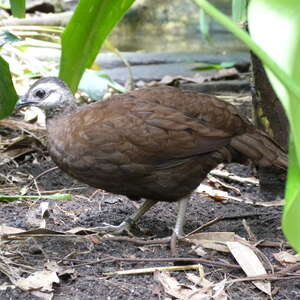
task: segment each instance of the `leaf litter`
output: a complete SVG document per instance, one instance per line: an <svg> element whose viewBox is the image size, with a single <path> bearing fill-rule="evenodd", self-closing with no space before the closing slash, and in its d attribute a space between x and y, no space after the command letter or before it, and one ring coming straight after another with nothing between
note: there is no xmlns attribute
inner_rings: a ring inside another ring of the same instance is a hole
<svg viewBox="0 0 300 300"><path fill-rule="evenodd" d="M166 293L180 299L228 299L227 289L242 281L250 281L270 296L272 288L271 281L296 278L297 274L285 271L284 267L294 265L299 261L299 257L287 251L277 251L273 257L280 263L273 265L274 273L267 272L264 266L264 261L252 248L263 247L269 243L273 248L280 250L284 244L274 241L255 241L250 236L250 241L241 242L239 235L234 231L229 232L221 231L213 231L186 235L179 244L179 248L187 243L192 248L188 254L199 255L199 263L203 263L205 267L193 264L193 258L189 257L169 258L158 257L157 261L161 265L155 267L133 268L126 270L113 270L101 273L105 276L118 276L125 275L127 270L127 276L134 276L135 272L143 273L147 271L155 273L155 278L162 284ZM57 267L51 268L41 264L36 266L28 263L20 258L12 248L17 247L33 239L36 243L41 239L59 239L67 241L71 238L75 241L84 239L91 245L101 245L107 242L131 243L141 245L149 249L150 253L154 247L168 245L165 241L157 239L151 245L151 240L147 239L109 236L100 237L96 227L86 226L72 226L67 230L55 230L51 221L57 219L57 211L53 212L47 201L43 200L38 207L36 229L26 230L4 224L0 226L1 243L0 262L0 271L8 277L11 284L0 284L0 290L14 287L18 287L31 292L44 299L51 299L62 274L58 268L66 269L67 276L75 276L74 269L64 265L73 259L61 257L50 261ZM242 196L230 196L229 193L240 194L240 189L218 180L207 181L208 189L204 192L217 200L227 200L233 197L234 201L243 202ZM216 170L218 175L212 174L222 180L235 182L235 184L257 186L257 180L252 177L240 177L229 172ZM112 257L108 255L102 259L89 262L79 256L74 267L80 271L80 265L105 264L109 262L131 262L121 257ZM214 263L220 267L226 275L217 280L211 276L209 267ZM229 271L234 265L234 259L246 273L246 277L241 274L231 280ZM179 268L186 273L186 278L178 277L178 267L166 266L160 266L166 263L184 261L188 264ZM223 216L214 218L204 224L205 228L214 227L220 222L226 221ZM33 189L23 184L23 179L19 180L14 173L15 179L10 184L23 185L25 196ZM15 147L18 143L22 144L23 139L9 141L7 138L7 147ZM35 128L31 123L25 130L32 130L34 135L40 135L43 131ZM134 256L131 261L146 264L151 262L145 258L138 259ZM8 123L9 127L19 130L23 123ZM279 205L278 202L260 202L266 206L272 207ZM224 189L222 195L218 194L218 188ZM76 215L69 208L68 215ZM23 154L17 157L13 157L11 161L20 158ZM218 253L220 252L224 257L220 260ZM188 269L197 269L192 274ZM111 203L105 202L108 206L120 201ZM243 215L232 218L238 220ZM33 137L32 142L39 141ZM37 148L32 148L33 153ZM71 258L74 253L69 253ZM65 210L60 211L63 215ZM247 202L253 205L252 201ZM44 249L41 254L44 256ZM188 294L190 298L185 298ZM44 193L43 188L40 192Z"/></svg>

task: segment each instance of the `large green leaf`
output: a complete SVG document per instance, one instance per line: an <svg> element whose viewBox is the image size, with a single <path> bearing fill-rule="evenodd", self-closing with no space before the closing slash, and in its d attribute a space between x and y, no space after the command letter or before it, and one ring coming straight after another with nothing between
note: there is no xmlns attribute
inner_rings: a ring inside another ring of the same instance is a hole
<svg viewBox="0 0 300 300"><path fill-rule="evenodd" d="M80 0L80 1L73 15L62 36L62 51L59 77L67 82L72 91L75 92L79 83L81 77L85 69L91 66L102 45L106 38L113 28L120 20L124 14L134 1L135 0Z"/></svg>
<svg viewBox="0 0 300 300"><path fill-rule="evenodd" d="M2 58L0 56L0 119L2 119L10 115L13 110L18 97L13 85L10 72L8 63Z"/></svg>
<svg viewBox="0 0 300 300"><path fill-rule="evenodd" d="M227 17L217 10L205 0L194 0L198 5L239 38L260 58L266 69L272 84L282 103L289 119L291 131L289 163L288 180L286 191L284 212L283 219L283 230L291 245L300 253L300 224L299 220L300 214L300 123L297 119L300 117L300 60L298 59L300 51L300 20L299 16L300 6L300 1L296 0L251 0L249 7L248 21L252 40L247 33L239 28Z"/></svg>
<svg viewBox="0 0 300 300"><path fill-rule="evenodd" d="M247 18L247 0L232 0L232 18L235 23L239 24L243 24L246 22Z"/></svg>
<svg viewBox="0 0 300 300"><path fill-rule="evenodd" d="M300 216L300 190L299 186L300 178L300 173L299 162L297 161L296 148L292 138L291 137L289 148L289 160L288 179L286 189L285 201L286 201L284 209L283 218L283 230L289 241L294 248L300 253L300 242L299 240L300 224L299 220Z"/></svg>
<svg viewBox="0 0 300 300"><path fill-rule="evenodd" d="M17 17L18 18L24 18L25 16L25 0L10 0L10 5L13 16Z"/></svg>
<svg viewBox="0 0 300 300"><path fill-rule="evenodd" d="M299 58L300 48L300 20L299 16L300 8L300 0L251 0L248 15L250 32L253 38L269 55L273 60L277 61L279 65L292 79L300 87L300 62ZM291 135L289 159L289 163L288 180L285 201L286 199L283 218L283 230L288 240L295 249L300 253L300 224L299 220L300 216L300 121L300 104L299 95L295 95L288 90L267 68L267 72L271 82L276 92L284 106L290 121Z"/></svg>

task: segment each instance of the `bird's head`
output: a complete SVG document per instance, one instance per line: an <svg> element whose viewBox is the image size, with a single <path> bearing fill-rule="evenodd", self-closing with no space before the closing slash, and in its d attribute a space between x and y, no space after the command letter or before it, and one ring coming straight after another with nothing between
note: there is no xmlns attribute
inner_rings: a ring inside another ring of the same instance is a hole
<svg viewBox="0 0 300 300"><path fill-rule="evenodd" d="M56 77L46 77L36 81L30 88L24 96L20 97L16 104L16 108L19 109L24 107L33 106L38 107L45 111L47 117L51 117L56 114L57 114L66 110L71 110L75 107L74 97L67 85L61 80Z"/></svg>

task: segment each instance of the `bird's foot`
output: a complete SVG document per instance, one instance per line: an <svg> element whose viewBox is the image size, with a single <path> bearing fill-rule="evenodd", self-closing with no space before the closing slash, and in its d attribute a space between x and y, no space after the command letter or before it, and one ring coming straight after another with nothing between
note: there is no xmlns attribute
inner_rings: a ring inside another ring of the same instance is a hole
<svg viewBox="0 0 300 300"><path fill-rule="evenodd" d="M119 225L115 226L110 224L104 223L105 226L99 227L98 226L95 230L98 234L102 235L107 234L117 235L126 234L132 237L135 237L131 230L133 223L133 222L130 217L128 219L124 221Z"/></svg>
<svg viewBox="0 0 300 300"><path fill-rule="evenodd" d="M171 254L173 257L177 257L178 255L177 244L180 239L184 236L184 233L180 231L181 232L177 232L174 230L173 234L169 237L170 239L170 246Z"/></svg>

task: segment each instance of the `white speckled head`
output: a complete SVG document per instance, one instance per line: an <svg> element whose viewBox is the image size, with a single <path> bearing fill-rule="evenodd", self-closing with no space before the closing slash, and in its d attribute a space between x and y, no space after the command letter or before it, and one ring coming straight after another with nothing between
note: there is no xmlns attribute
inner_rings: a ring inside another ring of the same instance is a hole
<svg viewBox="0 0 300 300"><path fill-rule="evenodd" d="M68 111L73 110L76 106L74 101L74 97L67 85L61 80L56 77L46 77L36 81L30 88L26 94L20 98L16 105L18 109L19 108L30 106L35 106L45 111L47 119L64 111Z"/></svg>

